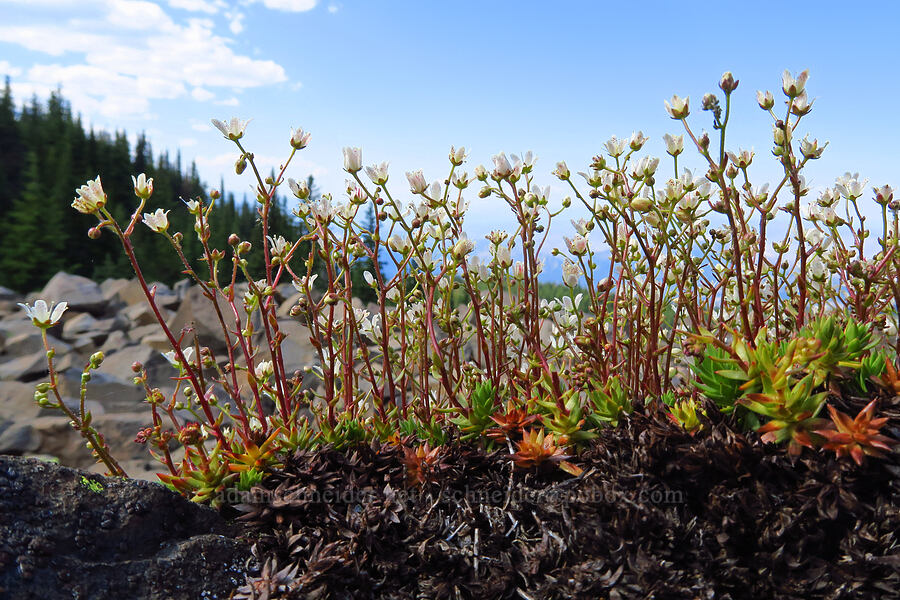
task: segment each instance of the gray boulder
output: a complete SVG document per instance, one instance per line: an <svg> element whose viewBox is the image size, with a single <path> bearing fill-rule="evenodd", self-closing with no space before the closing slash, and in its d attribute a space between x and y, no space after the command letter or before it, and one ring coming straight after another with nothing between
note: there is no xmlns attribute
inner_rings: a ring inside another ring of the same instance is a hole
<svg viewBox="0 0 900 600"><path fill-rule="evenodd" d="M89 312L97 316L102 315L106 308L107 302L99 285L88 278L63 272L59 272L50 280L39 294L39 297L51 302L58 302L67 301L70 311L77 312Z"/></svg>

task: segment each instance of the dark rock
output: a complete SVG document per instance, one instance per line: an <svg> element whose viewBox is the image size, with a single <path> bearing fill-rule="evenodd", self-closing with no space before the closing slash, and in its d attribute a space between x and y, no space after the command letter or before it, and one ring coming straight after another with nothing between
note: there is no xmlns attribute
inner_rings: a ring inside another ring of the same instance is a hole
<svg viewBox="0 0 900 600"><path fill-rule="evenodd" d="M39 329L33 327L24 333L17 334L5 340L4 352L12 357L16 357L43 351L44 349L42 337ZM61 355L72 350L70 345L50 335L48 341L51 347L55 348L57 355Z"/></svg>
<svg viewBox="0 0 900 600"><path fill-rule="evenodd" d="M88 337L94 340L105 339L113 330L125 330L127 322L123 317L118 316L102 319L97 319L87 313L83 313L67 320L63 327L63 338L70 341L81 337Z"/></svg>
<svg viewBox="0 0 900 600"><path fill-rule="evenodd" d="M50 600L80 598L103 599L201 599L228 598L232 590L243 582L243 565L247 557L246 545L233 538L234 533L214 510L195 504L159 485L143 481L108 478L91 473L31 459L0 457L0 598Z"/></svg>
<svg viewBox="0 0 900 600"><path fill-rule="evenodd" d="M45 375L47 372L46 353L42 350L34 353L18 357L0 364L0 380L10 380L29 381Z"/></svg>
<svg viewBox="0 0 900 600"><path fill-rule="evenodd" d="M41 441L39 433L34 430L33 426L27 423L14 423L4 429L0 424L0 455L5 454L20 455L25 453L38 451Z"/></svg>

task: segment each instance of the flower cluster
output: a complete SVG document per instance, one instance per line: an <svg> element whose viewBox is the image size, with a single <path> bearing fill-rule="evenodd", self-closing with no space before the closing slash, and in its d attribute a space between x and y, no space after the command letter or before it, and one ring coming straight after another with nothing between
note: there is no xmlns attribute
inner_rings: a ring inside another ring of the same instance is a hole
<svg viewBox="0 0 900 600"><path fill-rule="evenodd" d="M864 218L867 181L847 172L813 199L802 172L807 163L820 157L827 146L798 133L813 104L806 96L808 73L784 74L784 111L778 115L772 92L757 93L759 106L773 116L773 154L784 172L779 182L758 186L750 178L760 159L752 150L724 147L733 93L739 82L728 72L700 104L721 134L719 148L690 126L690 99L673 96L664 107L684 132L663 136L671 170L659 158L642 153L647 139L641 131L608 140L577 179L563 161L551 171L568 195L555 208L550 188L536 183L536 156L496 154L490 164L462 170L469 157L464 147L450 148L448 173L430 182L422 170L408 171L399 189L386 161L365 166L361 148L343 148L346 195L315 195L306 183L284 177L295 153L309 146L310 134L301 128L290 131L291 157L265 181L243 144L247 121L212 122L237 149L239 172L249 164L257 185L264 273L250 273L245 256L254 244L230 235L230 270L226 250L209 247L210 204L199 198L187 202L208 272L198 274L183 253L181 232L169 234L168 211L140 212L152 194L152 180L141 174L132 181L140 205L123 229L109 213L99 177L78 189L73 207L98 218L96 228L117 235L154 309L155 297L145 285L130 240L138 220L169 242L206 296L219 302L216 314L228 347L227 356L216 356L200 340L183 347L185 335L159 323L173 349L165 355L178 374L179 389L168 399L147 386L146 372L137 364L135 381L145 387L154 425L139 434L167 467L166 484L198 500L214 502L224 487L253 485L282 453L319 444L419 439L406 453L415 482L422 484L450 425L459 428L465 438L508 447L516 464L527 469L553 463L577 474L569 458L602 427L614 425L634 410L658 411L695 434L713 409L740 416L742 424L792 448L823 447L858 461L891 445L871 404L855 419L831 409L833 427L818 417L826 401L820 388L851 371L864 389L896 363L900 268L897 203L889 185L872 189L882 231L871 240ZM288 313L304 327L316 359L300 374L285 369L276 289L290 282L300 295ZM467 235L466 212L472 195L504 205L516 220L515 232L493 231L481 241ZM285 182L296 200L293 213L307 228L299 239L288 239L269 230L272 200ZM546 247L550 223L573 205L582 209L559 248ZM66 307L38 302L26 312L43 331L57 323ZM559 258L563 285L552 290L541 278L549 255ZM694 149L700 166L692 170L679 163ZM169 448L174 440L185 448L177 464ZM376 298L368 307L356 302L362 291ZM823 315L845 314L841 325Z"/></svg>

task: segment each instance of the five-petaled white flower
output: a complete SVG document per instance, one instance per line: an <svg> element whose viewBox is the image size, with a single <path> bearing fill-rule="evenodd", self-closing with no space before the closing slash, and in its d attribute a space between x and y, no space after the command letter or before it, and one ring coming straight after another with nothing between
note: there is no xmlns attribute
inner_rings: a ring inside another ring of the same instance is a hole
<svg viewBox="0 0 900 600"><path fill-rule="evenodd" d="M268 235L268 239L270 243L271 253L275 256L281 257L283 258L293 245L282 236L279 235L274 237Z"/></svg>
<svg viewBox="0 0 900 600"><path fill-rule="evenodd" d="M801 140L800 146L802 155L812 161L821 157L829 142L825 142L825 144L820 147L817 139L809 140L808 135Z"/></svg>
<svg viewBox="0 0 900 600"><path fill-rule="evenodd" d="M355 173L362 169L362 152L361 148L355 147L344 147L342 151L343 155L344 169L350 173Z"/></svg>
<svg viewBox="0 0 900 600"><path fill-rule="evenodd" d="M292 129L291 134L290 143L293 148L297 150L303 149L308 145L311 135L309 132L305 132L302 128L295 129L297 130Z"/></svg>
<svg viewBox="0 0 900 600"><path fill-rule="evenodd" d="M106 204L107 197L102 187L100 178L98 175L97 178L89 181L76 190L77 196L72 203L72 207L84 214L94 214Z"/></svg>
<svg viewBox="0 0 900 600"><path fill-rule="evenodd" d="M377 185L384 185L388 180L388 171L389 163L385 161L378 165L366 167L366 172L369 178Z"/></svg>
<svg viewBox="0 0 900 600"><path fill-rule="evenodd" d="M493 173L492 174L493 178L498 180L506 178L512 173L513 169L504 152L501 153L492 157L494 165Z"/></svg>
<svg viewBox="0 0 900 600"><path fill-rule="evenodd" d="M288 185L293 194L299 199L304 200L308 199L310 195L310 190L306 181L302 181L298 182L290 177L288 180Z"/></svg>
<svg viewBox="0 0 900 600"><path fill-rule="evenodd" d="M24 309L28 318L31 318L34 325L42 329L46 329L56 324L60 319L67 308L67 302L62 302L53 307L52 302L49 307L46 301L42 299L37 299L33 308L27 304L19 303L18 305Z"/></svg>
<svg viewBox="0 0 900 600"><path fill-rule="evenodd" d="M790 71L785 70L783 74L783 92L792 99L800 95L804 90L806 82L809 76L809 71L805 70L799 74L796 78L791 75Z"/></svg>
<svg viewBox="0 0 900 600"><path fill-rule="evenodd" d="M665 107L671 118L678 120L684 120L689 114L689 97L681 98L676 95L672 95L671 103L668 101L664 101Z"/></svg>
<svg viewBox="0 0 900 600"><path fill-rule="evenodd" d="M165 211L161 208L159 208L153 213L143 213L143 221L145 225L155 232L162 233L168 229L169 225L167 214L170 211Z"/></svg>
<svg viewBox="0 0 900 600"><path fill-rule="evenodd" d="M628 146L628 140L619 140L614 134L604 145L611 156L615 158L623 154Z"/></svg>
<svg viewBox="0 0 900 600"><path fill-rule="evenodd" d="M274 372L273 364L272 361L260 361L256 366L254 370L254 375L258 381L266 381Z"/></svg>
<svg viewBox="0 0 900 600"><path fill-rule="evenodd" d="M455 259L459 261L463 259L465 256L473 251L475 247L475 243L467 237L465 233L463 233L458 241L454 245L452 249L452 254Z"/></svg>
<svg viewBox="0 0 900 600"><path fill-rule="evenodd" d="M683 135L679 135L673 136L667 133L663 136L667 151L667 153L673 156L676 156L683 152L684 147L683 142Z"/></svg>
<svg viewBox="0 0 900 600"><path fill-rule="evenodd" d="M757 91L757 100L760 107L764 110L769 110L773 108L774 104L774 98L773 94L769 91L764 92L760 90L761 91Z"/></svg>
<svg viewBox="0 0 900 600"><path fill-rule="evenodd" d="M566 286L575 288L582 274L581 268L573 262L567 259L562 266L563 280Z"/></svg>
<svg viewBox="0 0 900 600"><path fill-rule="evenodd" d="M569 179L570 175L570 171L565 161L561 161L556 164L556 169L551 173L561 180L565 181Z"/></svg>
<svg viewBox="0 0 900 600"><path fill-rule="evenodd" d="M629 140L629 144L630 148L634 151L639 151L648 139L643 133L642 131L633 132L633 133Z"/></svg>
<svg viewBox="0 0 900 600"><path fill-rule="evenodd" d="M141 173L137 177L133 176L132 177L135 195L144 200L149 199L153 192L153 178L147 178L145 174Z"/></svg>
<svg viewBox="0 0 900 600"><path fill-rule="evenodd" d="M851 174L848 172L842 176L837 178L835 188L842 196L848 199L856 199L863 195L868 178L860 182L858 178L858 173Z"/></svg>
<svg viewBox="0 0 900 600"><path fill-rule="evenodd" d="M581 235L576 235L572 238L564 237L564 240L568 248L569 252L576 256L584 255L588 249L588 241L586 237Z"/></svg>
<svg viewBox="0 0 900 600"><path fill-rule="evenodd" d="M170 364L177 368L182 366L174 350L172 350L162 354ZM182 349L182 353L185 359L189 364L192 360L194 355L194 348L189 346Z"/></svg>
<svg viewBox="0 0 900 600"><path fill-rule="evenodd" d="M217 119L211 119L211 123L222 133L225 138L234 141L236 141L242 138L246 127L249 122L249 120L242 121L233 116L227 124L224 122Z"/></svg>
<svg viewBox="0 0 900 600"><path fill-rule="evenodd" d="M407 172L406 176L409 182L411 192L415 194L421 194L426 190L428 185L422 170L415 170L417 171Z"/></svg>
<svg viewBox="0 0 900 600"><path fill-rule="evenodd" d="M464 162L465 158L465 147L461 147L458 149L452 146L449 155L450 162L455 166L460 166Z"/></svg>

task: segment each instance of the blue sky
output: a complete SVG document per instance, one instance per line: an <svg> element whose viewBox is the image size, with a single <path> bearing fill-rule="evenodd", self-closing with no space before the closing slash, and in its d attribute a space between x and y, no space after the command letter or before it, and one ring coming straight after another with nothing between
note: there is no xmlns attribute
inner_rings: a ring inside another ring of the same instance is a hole
<svg viewBox="0 0 900 600"><path fill-rule="evenodd" d="M895 2L818 3L746 2L354 2L350 0L78 0L0 0L0 75L9 74L18 100L45 95L59 85L86 122L100 128L147 132L155 151L180 148L185 161L195 160L206 183L216 186L223 175L228 189L240 195L251 188L251 179L231 174L236 152L209 124L209 118L252 117L245 143L267 170L287 157L290 128L300 126L312 132L312 141L288 174L298 178L313 173L322 190L340 194L343 186L341 147L362 146L365 165L390 160L393 191L406 193L405 171L422 168L429 180L446 177L449 146L467 146L469 171L498 152L535 151L540 183L552 185L551 197L559 201L566 192L550 174L557 160L566 160L572 171L583 170L611 135L626 137L638 129L651 138L643 152L664 157L663 133L681 133L680 124L668 118L662 102L674 93L691 96L693 129L711 129L707 114L698 110L702 94L715 90L721 72L731 69L738 80L729 147L755 149L757 156L751 171L758 183L775 179L780 171L771 154L771 119L755 104L756 89L780 91L781 71L811 70L807 90L816 103L806 121L810 136L831 142L823 157L807 173L814 193L846 171L858 172L873 185L898 185L900 69L895 39L900 10ZM477 238L494 228L512 225L502 205L479 200L471 187L470 237ZM554 226L556 240L572 232L567 218ZM693 155L682 165L701 167Z"/></svg>

